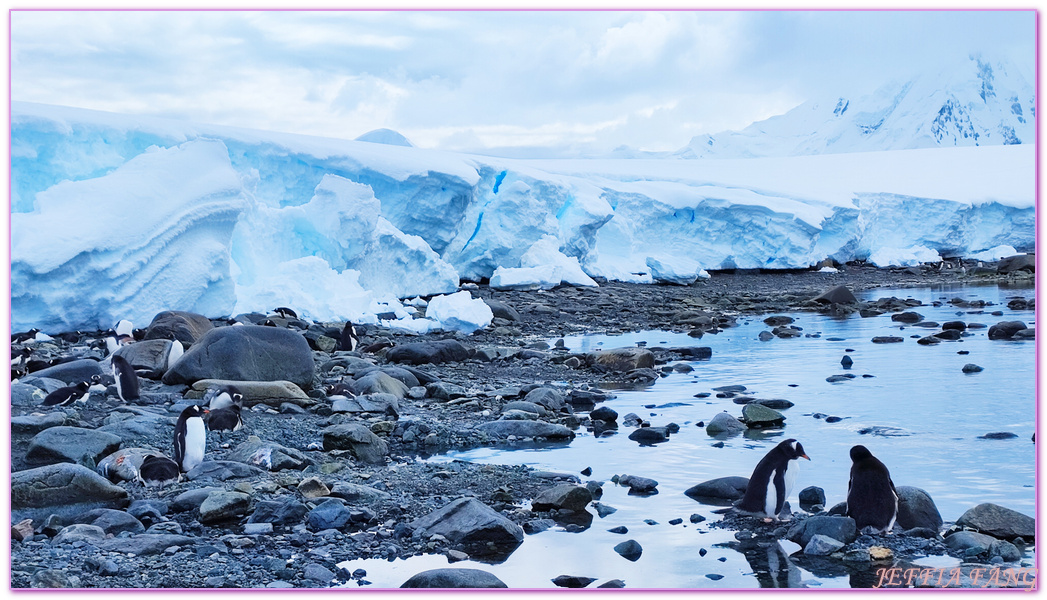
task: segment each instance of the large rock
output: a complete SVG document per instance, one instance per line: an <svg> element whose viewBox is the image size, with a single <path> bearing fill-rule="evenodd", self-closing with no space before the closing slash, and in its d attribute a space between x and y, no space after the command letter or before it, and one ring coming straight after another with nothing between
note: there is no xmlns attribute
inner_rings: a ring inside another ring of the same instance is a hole
<svg viewBox="0 0 1047 600"><path fill-rule="evenodd" d="M65 462L72 463L87 464L92 467L101 459L120 448L121 438L112 434L95 430L65 426L59 426L47 429L34 436L30 442L25 458L26 464L36 466Z"/></svg>
<svg viewBox="0 0 1047 600"><path fill-rule="evenodd" d="M241 444L231 451L227 456L227 460L240 462L270 471L277 471L289 469L294 470L303 470L313 463L309 457L299 450L283 446L275 442L267 441L253 442L249 441Z"/></svg>
<svg viewBox="0 0 1047 600"><path fill-rule="evenodd" d="M439 341L413 343L396 346L386 351L386 359L391 362L414 364L440 363L447 362L456 362L468 359L472 356L472 350L456 340L437 340Z"/></svg>
<svg viewBox="0 0 1047 600"><path fill-rule="evenodd" d="M483 301L487 304L495 318L501 318L510 321L523 321L521 314L513 307L501 301L492 299L484 299Z"/></svg>
<svg viewBox="0 0 1047 600"><path fill-rule="evenodd" d="M585 509L593 499L592 493L587 488L571 484L563 484L545 491L532 501L532 511L546 511L562 509L572 511L580 511Z"/></svg>
<svg viewBox="0 0 1047 600"><path fill-rule="evenodd" d="M967 527L997 538L1009 540L1019 537L1032 541L1035 537L1035 522L1033 518L1016 511L991 503L983 503L966 511L956 522L956 526Z"/></svg>
<svg viewBox="0 0 1047 600"><path fill-rule="evenodd" d="M277 327L245 325L212 329L196 342L161 379L167 385L188 384L204 379L225 379L237 381L289 381L303 388L309 388L312 384L314 369L313 353L304 337L297 332Z"/></svg>
<svg viewBox="0 0 1047 600"><path fill-rule="evenodd" d="M824 304L855 304L858 302L852 291L845 286L837 286L813 298L813 301Z"/></svg>
<svg viewBox="0 0 1047 600"><path fill-rule="evenodd" d="M564 395L561 391L551 387L547 387L543 386L532 390L526 394L523 400L529 402L542 406L555 413L566 407L566 403Z"/></svg>
<svg viewBox="0 0 1047 600"><path fill-rule="evenodd" d="M380 393L352 397L332 396L332 411L350 413L375 413L399 415L400 407L397 397L391 394Z"/></svg>
<svg viewBox="0 0 1047 600"><path fill-rule="evenodd" d="M309 511L305 505L293 498L288 498L283 501L261 501L256 504L254 511L247 521L249 523L270 523L277 525L294 526L301 522Z"/></svg>
<svg viewBox="0 0 1047 600"><path fill-rule="evenodd" d="M371 464L384 464L385 457L388 453L388 444L376 435L367 427L358 423L350 423L333 425L323 430L323 446L325 451L336 450L350 450L353 456L363 462Z"/></svg>
<svg viewBox="0 0 1047 600"><path fill-rule="evenodd" d="M172 546L184 546L194 544L199 539L175 534L151 533L145 533L126 538L116 537L93 543L100 549L107 552L116 552L124 554L145 555L160 554Z"/></svg>
<svg viewBox="0 0 1047 600"><path fill-rule="evenodd" d="M185 478L191 481L200 481L213 480L224 481L229 479L258 477L264 475L265 471L255 466L233 461L205 460L185 474Z"/></svg>
<svg viewBox="0 0 1047 600"><path fill-rule="evenodd" d="M341 498L349 502L365 504L371 506L390 499L391 495L389 493L369 486L347 482L337 482L332 486L330 496Z"/></svg>
<svg viewBox="0 0 1047 600"><path fill-rule="evenodd" d="M958 531L946 537L944 541L949 548L956 550L966 550L972 548L980 548L984 551L988 551L994 543L999 540L991 536L971 531Z"/></svg>
<svg viewBox="0 0 1047 600"><path fill-rule="evenodd" d="M1004 340L1013 338L1019 331L1027 329L1027 325L1021 321L1004 321L991 326L988 331L988 336L990 340Z"/></svg>
<svg viewBox="0 0 1047 600"><path fill-rule="evenodd" d="M813 516L796 524L790 529L787 535L788 539L805 547L815 535L823 535L841 542L846 545L857 539L857 527L853 518L842 516Z"/></svg>
<svg viewBox="0 0 1047 600"><path fill-rule="evenodd" d="M641 348L618 348L585 354L586 360L589 365L600 370L623 373L637 369L655 367L654 356L651 351Z"/></svg>
<svg viewBox="0 0 1047 600"><path fill-rule="evenodd" d="M919 488L908 486L895 486L900 499L896 524L904 530L920 527L938 531L943 524L943 520L933 500L926 491Z"/></svg>
<svg viewBox="0 0 1047 600"><path fill-rule="evenodd" d="M70 523L75 517L95 508L121 509L129 505L128 492L84 466L66 463L62 463L11 473L11 521L16 522L29 518L40 522L51 514L55 514Z"/></svg>
<svg viewBox="0 0 1047 600"><path fill-rule="evenodd" d="M700 483L686 490L684 495L696 499L703 499L708 498L724 500L737 500L742 498L748 485L748 478L735 476L715 479Z"/></svg>
<svg viewBox="0 0 1047 600"><path fill-rule="evenodd" d="M51 412L44 414L34 414L11 417L11 433L36 434L46 429L64 425L69 418L62 412ZM40 399L44 399L42 393Z"/></svg>
<svg viewBox="0 0 1047 600"><path fill-rule="evenodd" d="M111 534L115 535L125 531L136 534L145 532L145 527L140 520L125 511L112 509L100 508L88 511L76 517L74 522L88 524L101 528L105 534Z"/></svg>
<svg viewBox="0 0 1047 600"><path fill-rule="evenodd" d="M485 504L473 498L460 498L429 514L413 521L409 525L414 531L415 537L425 540L436 534L441 535L452 543L482 549L490 543L496 546L515 547L523 541L524 533L522 528Z"/></svg>
<svg viewBox="0 0 1047 600"><path fill-rule="evenodd" d="M556 439L573 439L576 434L564 425L528 420L499 420L482 424L477 428L492 437L505 438L512 436L519 438L527 438L534 437Z"/></svg>
<svg viewBox="0 0 1047 600"><path fill-rule="evenodd" d="M743 408L742 413L747 427L756 429L781 426L785 419L784 415L773 409L754 402L746 404Z"/></svg>
<svg viewBox="0 0 1047 600"><path fill-rule="evenodd" d="M164 340L176 339L187 348L193 345L214 327L210 320L200 314L182 311L165 311L157 314L147 328L144 337L145 341L157 339Z"/></svg>
<svg viewBox="0 0 1047 600"><path fill-rule="evenodd" d="M37 371L32 374L34 379L46 378L60 380L66 384L73 385L83 381L90 381L94 375L103 376L105 373L99 361L88 359L81 359L60 364ZM22 380L27 383L27 380Z"/></svg>
<svg viewBox="0 0 1047 600"><path fill-rule="evenodd" d="M338 499L332 498L324 501L317 505L313 510L308 513L307 519L308 527L314 531L321 531L327 529L340 529L349 523L351 516L351 511Z"/></svg>
<svg viewBox="0 0 1047 600"><path fill-rule="evenodd" d="M1021 270L1025 270L1031 272L1035 272L1035 255L1025 254L1022 254L1004 258L997 263L997 272L1006 274Z"/></svg>
<svg viewBox="0 0 1047 600"><path fill-rule="evenodd" d="M370 372L353 382L350 386L352 392L358 396L372 394L390 394L394 396L398 399L404 399L409 388L403 381L399 380L380 370L376 370Z"/></svg>
<svg viewBox="0 0 1047 600"><path fill-rule="evenodd" d="M115 422L99 427L96 431L118 436L124 445L139 444L144 444L155 438L158 432L166 429L173 433L173 423L170 417L150 414L143 414Z"/></svg>
<svg viewBox="0 0 1047 600"><path fill-rule="evenodd" d="M840 541L825 535L819 534L815 534L810 540L803 550L805 555L816 556L826 556L842 548L845 544Z"/></svg>
<svg viewBox="0 0 1047 600"><path fill-rule="evenodd" d="M708 435L732 434L739 433L746 430L747 426L732 415L725 411L715 415L706 426L706 431Z"/></svg>
<svg viewBox="0 0 1047 600"><path fill-rule="evenodd" d="M243 406L248 407L258 404L279 408L283 403L291 403L300 406L309 406L316 402L297 385L289 381L241 381L210 379L204 379L196 382L191 386L194 392L186 397L203 398L208 389L222 389L230 385L234 386L244 395Z"/></svg>
<svg viewBox="0 0 1047 600"><path fill-rule="evenodd" d="M168 360L172 345L171 340L161 339L152 339L121 346L114 354L124 358L140 376L152 379L159 379L166 372Z"/></svg>
<svg viewBox="0 0 1047 600"><path fill-rule="evenodd" d="M422 572L413 576L399 587L404 588L507 588L506 584L493 575L485 571L475 569L457 568L441 568Z"/></svg>
<svg viewBox="0 0 1047 600"><path fill-rule="evenodd" d="M199 519L201 523L212 524L235 520L247 513L251 502L250 496L241 492L221 490L213 492L208 495L199 507Z"/></svg>

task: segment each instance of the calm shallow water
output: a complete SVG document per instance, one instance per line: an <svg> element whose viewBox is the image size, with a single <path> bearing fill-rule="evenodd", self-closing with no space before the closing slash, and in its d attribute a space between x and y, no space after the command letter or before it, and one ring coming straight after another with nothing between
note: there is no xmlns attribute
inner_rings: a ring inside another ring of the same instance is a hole
<svg viewBox="0 0 1047 600"><path fill-rule="evenodd" d="M667 443L644 447L626 439L631 429L623 426L615 436L596 438L584 430L567 446L523 449L481 448L434 457L430 460L529 465L539 469L575 473L592 467L591 479L606 482L601 502L619 509L578 534L556 529L525 537L524 543L501 565L488 565L464 561L453 565L491 571L511 587L552 587L551 578L565 574L595 577L594 586L616 577L632 588L752 588L761 584L743 553L714 545L733 540L733 532L709 528L715 507L697 503L682 492L698 482L725 476L748 476L756 462L776 443L789 437L800 439L812 461L802 463L791 503L796 508L796 492L810 484L824 488L829 506L844 501L850 466L849 448L863 443L890 468L894 484L916 486L929 492L946 521L954 521L967 509L983 502L994 502L1030 515L1035 515L1035 445L1029 440L1035 430L1035 343L988 340L986 327L958 341L920 347L914 338L938 331L891 322L890 316L834 318L809 313L791 314L804 333L821 336L758 341L759 332L771 329L756 317L741 319L738 326L700 340L669 332L640 332L617 336L568 336L564 342L571 352L630 346L642 341L648 346L709 346L714 351L711 360L691 362L693 373L674 373L643 389L616 391L617 397L604 403L622 416L632 411L657 426L675 423L682 427ZM958 297L995 302L981 313L948 305L916 307L926 320L992 324L1005 320L1021 320L1034 327L1034 311L1012 311L1005 307L1010 296L1033 297L1033 290L990 287L875 290L862 298L913 297L926 303ZM746 385L746 394L760 398L783 398L794 402L782 429L725 438L712 438L697 424L724 410L739 416L742 408L727 398L715 398L715 386ZM352 561L344 566L366 569L375 587L396 587L416 572L449 565L441 555L399 561ZM657 479L659 494L647 497L630 496L609 481L614 474L632 474ZM819 577L794 567L790 583L824 587L850 587L849 577ZM614 553L614 545L633 538L643 547L643 556L633 564ZM986 441L977 437L997 430L1014 432L1018 438ZM903 336L903 344L872 344L871 338L884 335ZM840 383L827 383L827 376L853 372L857 378ZM890 428L891 436L858 433L868 427ZM982 366L985 371L965 375L960 369L969 362ZM812 417L815 412L844 418L836 424ZM846 371L839 363L845 353L853 358L854 366ZM695 512L709 519L695 526L687 518ZM622 524L630 530L625 536L606 531ZM800 549L796 544L782 542L785 555ZM698 392L713 392L711 398L694 398ZM1003 317L987 314L1002 309ZM706 574L724 575L717 581ZM678 517L683 524L667 524Z"/></svg>

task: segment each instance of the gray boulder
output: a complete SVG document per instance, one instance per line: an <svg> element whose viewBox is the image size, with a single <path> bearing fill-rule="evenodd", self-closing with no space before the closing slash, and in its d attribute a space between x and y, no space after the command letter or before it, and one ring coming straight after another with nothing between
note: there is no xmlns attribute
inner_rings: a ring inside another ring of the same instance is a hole
<svg viewBox="0 0 1047 600"><path fill-rule="evenodd" d="M437 340L439 341L413 343L396 346L388 350L386 354L386 359L391 362L404 363L417 365L431 363L458 362L470 358L473 352L470 348L455 340Z"/></svg>
<svg viewBox="0 0 1047 600"><path fill-rule="evenodd" d="M492 437L501 438L506 438L512 435L519 438L534 437L557 439L573 439L576 434L564 425L528 420L499 420L481 424L477 428Z"/></svg>
<svg viewBox="0 0 1047 600"><path fill-rule="evenodd" d="M773 409L754 402L744 405L742 412L747 427L757 429L781 426L785 419L784 415Z"/></svg>
<svg viewBox="0 0 1047 600"><path fill-rule="evenodd" d="M364 504L371 506L390 499L391 495L389 493L369 486L347 482L336 482L330 490L330 496L341 498L349 502Z"/></svg>
<svg viewBox="0 0 1047 600"><path fill-rule="evenodd" d="M92 467L100 460L118 449L121 443L121 438L112 434L95 430L76 427L60 426L47 429L33 437L26 452L25 461L28 465L37 466L65 462L88 464Z"/></svg>
<svg viewBox="0 0 1047 600"><path fill-rule="evenodd" d="M563 484L544 491L532 501L532 510L541 512L555 510L581 511L585 509L593 499L592 493L587 488L571 484Z"/></svg>
<svg viewBox="0 0 1047 600"><path fill-rule="evenodd" d="M170 385L189 384L204 379L225 379L237 381L289 381L303 388L311 388L315 366L312 351L302 335L292 330L275 327L244 325L246 326L216 328L208 332L193 345L162 378L163 383Z"/></svg>
<svg viewBox="0 0 1047 600"><path fill-rule="evenodd" d="M747 430L747 426L732 415L725 411L714 416L706 426L707 435L734 434Z"/></svg>
<svg viewBox="0 0 1047 600"><path fill-rule="evenodd" d="M151 379L160 379L167 370L168 357L171 350L172 342L167 339L149 339L122 346L114 354L124 358L140 376Z"/></svg>
<svg viewBox="0 0 1047 600"><path fill-rule="evenodd" d="M325 451L336 450L350 450L353 456L363 462L371 464L384 464L385 456L389 453L388 444L376 435L367 427L358 423L331 425L323 430L323 446Z"/></svg>
<svg viewBox="0 0 1047 600"><path fill-rule="evenodd" d="M684 495L696 499L701 499L708 498L724 500L737 500L742 498L748 485L748 478L735 476L715 479L700 483L686 490Z"/></svg>
<svg viewBox="0 0 1047 600"><path fill-rule="evenodd" d="M99 526L87 524L73 524L63 528L53 539L51 544L56 545L77 542L91 542L104 540L106 537L106 532Z"/></svg>
<svg viewBox="0 0 1047 600"><path fill-rule="evenodd" d="M1028 328L1026 324L1022 321L1003 321L991 326L988 331L988 336L990 340L1004 340L1011 339L1020 331Z"/></svg>
<svg viewBox="0 0 1047 600"><path fill-rule="evenodd" d="M1031 272L1035 272L1035 255L1026 254L1022 254L1004 258L997 263L997 272L1006 274L1021 270L1025 270Z"/></svg>
<svg viewBox="0 0 1047 600"><path fill-rule="evenodd" d="M175 497L170 504L170 509L174 512L186 512L198 509L205 499L213 492L218 491L222 491L222 488L212 487L205 487L186 491Z"/></svg>
<svg viewBox="0 0 1047 600"><path fill-rule="evenodd" d="M144 340L168 340L175 339L182 343L187 348L194 344L215 327L207 317L194 313L182 311L165 311L157 314L147 328L144 336Z"/></svg>
<svg viewBox="0 0 1047 600"><path fill-rule="evenodd" d="M815 302L823 304L855 304L858 302L853 293L845 286L837 286L811 299Z"/></svg>
<svg viewBox="0 0 1047 600"><path fill-rule="evenodd" d="M296 449L283 446L275 442L265 441L253 442L249 441L241 444L231 451L227 456L228 460L255 466L269 471L294 470L303 470L314 462L302 452Z"/></svg>
<svg viewBox="0 0 1047 600"><path fill-rule="evenodd" d="M546 408L554 413L559 411L566 407L566 402L564 394L559 390L549 387L540 387L532 390L525 395L523 401L530 402Z"/></svg>
<svg viewBox="0 0 1047 600"><path fill-rule="evenodd" d="M815 535L823 535L846 544L853 542L858 534L855 520L849 517L837 516L813 516L796 524L790 529L787 535L788 539L805 547Z"/></svg>
<svg viewBox="0 0 1047 600"><path fill-rule="evenodd" d="M380 370L374 370L354 381L350 386L353 393L358 396L372 394L388 394L392 395L398 399L404 398L410 386L399 380Z"/></svg>
<svg viewBox="0 0 1047 600"><path fill-rule="evenodd" d="M199 507L199 522L206 524L214 524L237 519L247 513L251 502L250 496L241 492L221 490L213 492L208 495Z"/></svg>
<svg viewBox="0 0 1047 600"><path fill-rule="evenodd" d="M810 540L803 550L805 555L818 556L826 556L842 548L845 544L840 541L828 536L820 534L815 534Z"/></svg>
<svg viewBox="0 0 1047 600"><path fill-rule="evenodd" d="M332 411L350 413L375 413L400 415L400 406L397 397L391 394L383 393L376 393L353 398L332 396Z"/></svg>
<svg viewBox="0 0 1047 600"><path fill-rule="evenodd" d="M501 301L492 299L484 299L484 301L492 311L493 317L505 319L509 321L523 321L521 314L515 309L509 305Z"/></svg>
<svg viewBox="0 0 1047 600"><path fill-rule="evenodd" d="M614 546L614 550L620 555L628 560L635 562L642 556L642 548L640 544L634 540L631 539Z"/></svg>
<svg viewBox="0 0 1047 600"><path fill-rule="evenodd" d="M52 427L62 426L67 422L67 416L61 412L51 412L41 415L27 415L11 417L11 433L35 434ZM40 400L42 401L43 395L41 394Z"/></svg>
<svg viewBox="0 0 1047 600"><path fill-rule="evenodd" d="M1035 522L1033 518L1016 511L991 503L983 503L966 511L956 522L957 526L970 528L982 533L1002 539L1009 540L1019 537L1032 541L1035 537Z"/></svg>
<svg viewBox="0 0 1047 600"><path fill-rule="evenodd" d="M175 534L144 533L127 538L116 537L93 543L100 549L107 552L115 552L139 556L144 555L160 554L172 546L183 546L195 544L198 539Z"/></svg>
<svg viewBox="0 0 1047 600"><path fill-rule="evenodd" d="M143 414L99 427L96 431L116 436L125 445L147 445L156 437L157 433L166 429L169 436L173 430L173 424L170 418L162 415Z"/></svg>
<svg viewBox="0 0 1047 600"><path fill-rule="evenodd" d="M83 381L90 381L94 375L105 375L100 362L95 360L87 359L81 359L52 366L33 373L33 378L47 378L60 380L66 384L73 385Z"/></svg>
<svg viewBox="0 0 1047 600"><path fill-rule="evenodd" d="M630 488L630 494L649 494L656 493L656 489L658 485L657 481L649 478L630 475L623 475L618 479L618 484Z"/></svg>
<svg viewBox="0 0 1047 600"><path fill-rule="evenodd" d="M105 534L118 534L125 531L135 534L145 532L145 527L141 521L125 511L105 508L88 511L78 516L74 522L88 524L101 528Z"/></svg>
<svg viewBox="0 0 1047 600"><path fill-rule="evenodd" d="M899 496L898 516L896 521L898 526L906 530L918 527L925 528L937 531L942 527L943 520L933 500L926 491L919 488L908 486L896 486L896 491Z"/></svg>
<svg viewBox="0 0 1047 600"><path fill-rule="evenodd" d="M309 511L305 505L293 498L289 498L282 501L261 501L256 504L254 511L247 521L249 523L268 523L278 525L292 526L300 523Z"/></svg>
<svg viewBox="0 0 1047 600"><path fill-rule="evenodd" d="M495 576L482 570L461 568L442 568L422 572L413 576L399 587L404 588L506 588L509 587Z"/></svg>
<svg viewBox="0 0 1047 600"><path fill-rule="evenodd" d="M585 355L587 364L598 370L623 373L642 368L653 368L655 364L653 352L642 348L618 348L595 352L591 352Z"/></svg>
<svg viewBox="0 0 1047 600"><path fill-rule="evenodd" d="M200 481L213 480L224 481L230 479L255 477L263 475L265 471L255 466L233 461L223 461L205 460L185 474L185 478L191 481Z"/></svg>
<svg viewBox="0 0 1047 600"><path fill-rule="evenodd" d="M81 465L62 463L11 473L11 521L16 522L29 518L40 522L53 513L70 523L76 516L95 508L106 508L121 509L129 504L127 490L113 484L100 475Z"/></svg>
<svg viewBox="0 0 1047 600"><path fill-rule="evenodd" d="M331 498L322 502L309 512L307 518L307 522L310 529L314 531L320 531L328 529L340 529L350 522L351 512L340 499Z"/></svg>
<svg viewBox="0 0 1047 600"><path fill-rule="evenodd" d="M441 535L452 543L482 548L490 543L496 546L516 547L523 541L524 533L521 527L478 500L471 498L460 498L429 514L411 522L409 526L414 532L415 538L426 539L437 534Z"/></svg>
<svg viewBox="0 0 1047 600"><path fill-rule="evenodd" d="M944 541L949 548L956 550L967 550L973 548L977 548L981 549L978 553L989 551L991 545L999 540L991 536L971 531L958 531L946 537Z"/></svg>

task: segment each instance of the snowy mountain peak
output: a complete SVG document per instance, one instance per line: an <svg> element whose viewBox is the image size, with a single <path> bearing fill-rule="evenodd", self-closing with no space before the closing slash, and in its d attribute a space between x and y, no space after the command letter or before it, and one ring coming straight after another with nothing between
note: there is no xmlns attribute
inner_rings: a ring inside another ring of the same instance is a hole
<svg viewBox="0 0 1047 600"><path fill-rule="evenodd" d="M773 157L959 146L1030 144L1035 140L1035 90L1013 65L1003 61L990 61L977 54L951 67L924 73L907 81L886 84L872 94L856 99L841 97L825 102L809 101L784 114L755 123L742 130L694 137L688 145L674 154L680 158L732 158Z"/></svg>

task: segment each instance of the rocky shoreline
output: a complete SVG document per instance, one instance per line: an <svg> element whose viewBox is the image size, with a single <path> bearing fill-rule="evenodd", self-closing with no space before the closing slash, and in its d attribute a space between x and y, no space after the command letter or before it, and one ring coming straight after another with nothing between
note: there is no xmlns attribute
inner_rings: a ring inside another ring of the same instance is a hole
<svg viewBox="0 0 1047 600"><path fill-rule="evenodd" d="M325 587L353 581L366 586L366 574L337 568L340 562L364 558L401 558L430 553L484 561L512 551L527 534L565 523L600 497L600 485L577 473L540 473L523 467L421 462L419 456L478 446L569 442L580 428L634 428L596 411L608 394L598 385L605 381L647 383L657 380L665 362L695 358L702 337L730 328L738 316L801 311L899 313L912 307L904 303L871 305L821 295L841 285L854 292L880 287L913 287L950 283L1031 285L1032 271L971 266L881 269L845 264L836 272L722 273L688 286L640 285L601 281L600 287L562 287L545 291L499 291L469 283L462 287L492 306L495 323L471 335L442 333L420 336L373 326L364 328L356 351L335 350L342 323L319 324L269 315L239 315L238 321L276 325L235 327L186 313L163 313L138 335L143 339L120 350L142 375L140 399L120 401L107 367L100 333L12 344L13 351L32 346L34 361L78 358L33 371L12 384L12 587L212 588L229 587ZM876 566L899 567L915 555L946 554L965 560L962 583L978 588L970 573L980 565L1021 567L1021 548L1033 542L1032 522L1007 515L1002 521L1020 521L1020 529L994 534L978 524L949 543L940 527L885 537L818 530L827 553L806 555L812 572L870 574ZM208 390L233 381L245 394L244 430L209 434L206 461L176 484L160 489L125 480L136 447L170 454L174 420L184 407L203 400ZM679 331L696 338L695 348L632 349L616 353L573 354L557 346L556 339L578 333L612 333L652 329ZM763 556L782 539L804 539L803 529L823 518L842 519L818 507L796 512L792 523L775 527L729 513L718 526L738 531L739 552ZM101 379L84 403L42 408L46 394L94 375ZM485 585L493 582L464 571L436 585ZM165 363L172 337L189 349L170 369ZM1032 339L1034 331L1021 324L998 334ZM327 396L336 383L348 387L352 394ZM785 323L771 335L791 335Z"/></svg>

